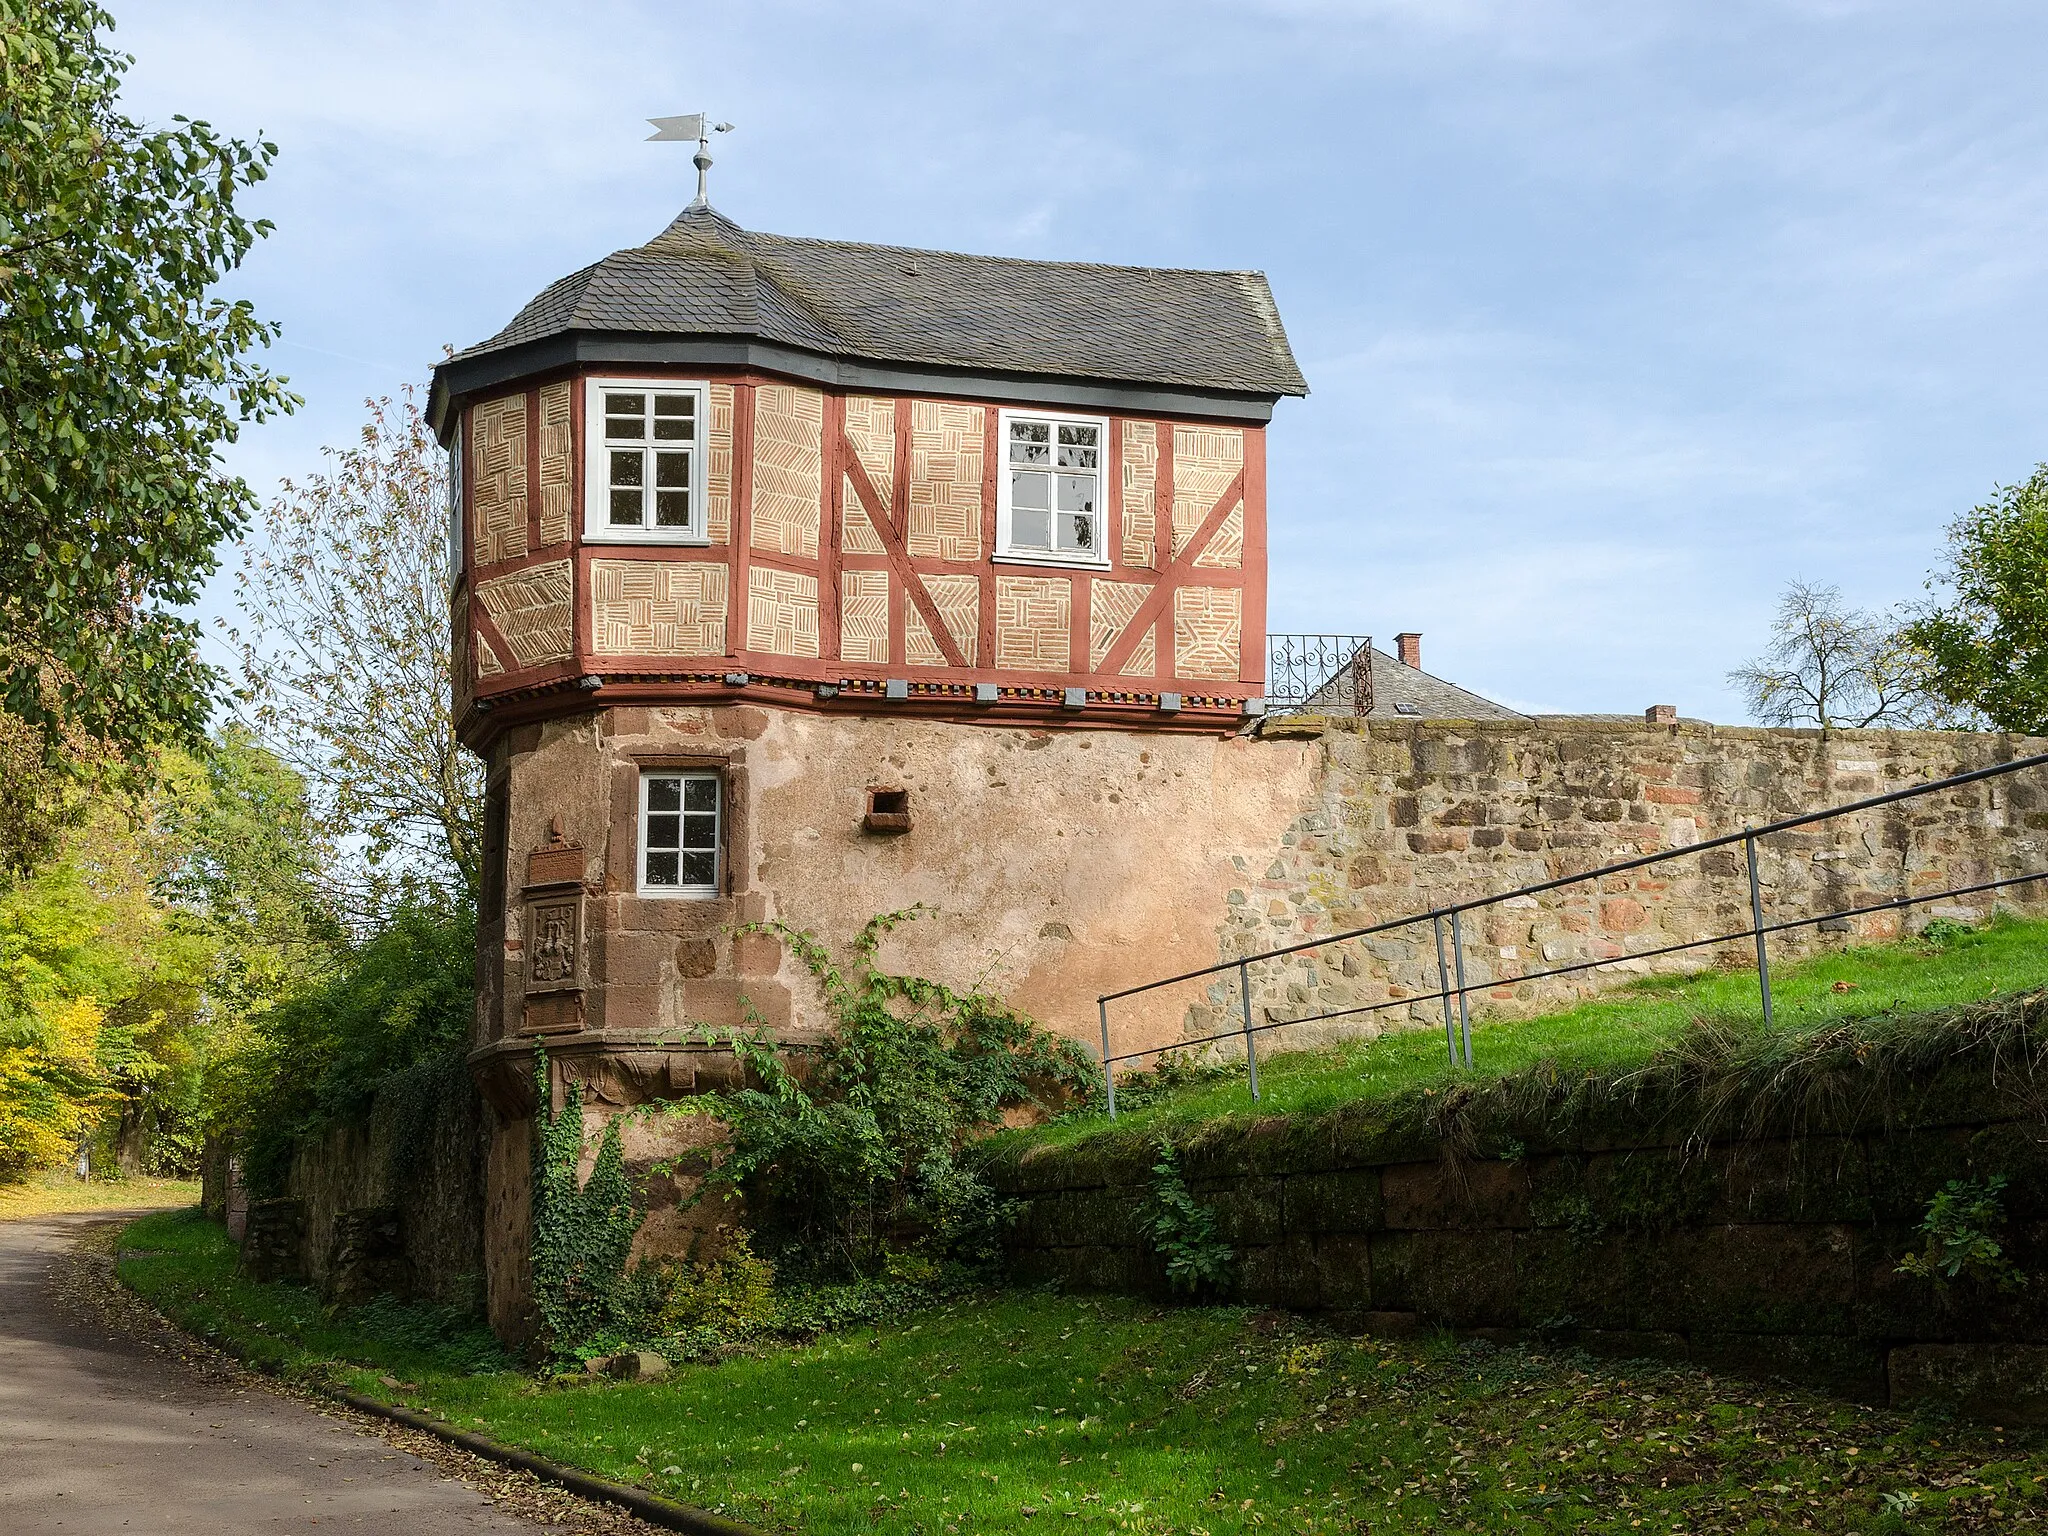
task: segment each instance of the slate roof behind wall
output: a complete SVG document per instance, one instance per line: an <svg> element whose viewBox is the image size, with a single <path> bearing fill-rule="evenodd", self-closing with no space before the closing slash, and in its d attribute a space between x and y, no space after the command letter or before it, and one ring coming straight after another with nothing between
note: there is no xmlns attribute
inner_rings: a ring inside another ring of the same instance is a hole
<svg viewBox="0 0 2048 1536"><path fill-rule="evenodd" d="M1519 720L1528 718L1515 710L1426 673L1374 648L1369 652L1372 699L1367 719L1438 719ZM1346 665L1295 711L1302 714L1358 714L1352 692L1350 668Z"/></svg>
<svg viewBox="0 0 2048 1536"><path fill-rule="evenodd" d="M497 336L457 354L455 362L573 331L689 336L749 337L835 357L1001 373L1061 376L1277 396L1307 393L1263 274L1034 261L754 233L707 208L691 208L647 244L616 253L543 289Z"/></svg>

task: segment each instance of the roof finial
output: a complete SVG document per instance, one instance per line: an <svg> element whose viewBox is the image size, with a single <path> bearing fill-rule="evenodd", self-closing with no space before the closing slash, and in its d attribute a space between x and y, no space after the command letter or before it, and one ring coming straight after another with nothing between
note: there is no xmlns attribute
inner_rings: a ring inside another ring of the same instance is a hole
<svg viewBox="0 0 2048 1536"><path fill-rule="evenodd" d="M709 209L708 190L708 172L713 162L708 150L709 132L727 133L736 126L729 123L707 124L707 113L698 113L647 119L658 131L649 137L649 142L684 142L695 139L698 147L693 159L698 175L696 197L690 205L690 209Z"/></svg>

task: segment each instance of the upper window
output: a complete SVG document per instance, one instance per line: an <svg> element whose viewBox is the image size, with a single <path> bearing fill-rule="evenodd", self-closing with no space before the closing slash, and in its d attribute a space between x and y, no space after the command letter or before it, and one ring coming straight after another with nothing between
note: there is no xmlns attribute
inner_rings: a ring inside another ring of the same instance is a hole
<svg viewBox="0 0 2048 1536"><path fill-rule="evenodd" d="M1100 419L1004 412L1000 416L1005 459L1000 495L998 553L1015 558L1108 565L1103 509L1103 460L1107 443L1107 423Z"/></svg>
<svg viewBox="0 0 2048 1536"><path fill-rule="evenodd" d="M639 890L643 893L709 896L719 893L721 868L722 780L717 772L647 772L641 779Z"/></svg>
<svg viewBox="0 0 2048 1536"><path fill-rule="evenodd" d="M448 523L448 550L449 574L451 581L459 577L464 569L462 428L459 423L447 449L447 464L446 507Z"/></svg>
<svg viewBox="0 0 2048 1536"><path fill-rule="evenodd" d="M704 467L705 386L675 381L594 379L587 382L585 429L589 446L586 458L586 537L597 540L655 540L702 543L705 539L702 480Z"/></svg>

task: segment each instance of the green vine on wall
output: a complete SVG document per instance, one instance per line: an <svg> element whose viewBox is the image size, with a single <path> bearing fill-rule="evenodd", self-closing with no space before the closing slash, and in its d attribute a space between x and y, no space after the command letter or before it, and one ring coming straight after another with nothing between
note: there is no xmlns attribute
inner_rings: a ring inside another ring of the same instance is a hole
<svg viewBox="0 0 2048 1536"><path fill-rule="evenodd" d="M644 1215L626 1174L619 1118L609 1119L601 1135L589 1180L578 1183L578 1170L584 1146L581 1082L569 1082L560 1111L553 1110L548 1060L544 1049L535 1047L534 1081L537 1100L533 1130L530 1258L535 1305L540 1315L542 1348L559 1358L620 1326L627 1255Z"/></svg>
<svg viewBox="0 0 2048 1536"><path fill-rule="evenodd" d="M2027 1277L2014 1265L1993 1233L2006 1222L2001 1197L2008 1180L2001 1174L1985 1180L1952 1180L1932 1198L1919 1230L1926 1244L1920 1252L1908 1254L1898 1266L1899 1272L1931 1280L1938 1286L1960 1279L1986 1281L2007 1292L2025 1287Z"/></svg>
<svg viewBox="0 0 2048 1536"><path fill-rule="evenodd" d="M1153 1191L1140 1223L1154 1252L1165 1260L1168 1282L1175 1290L1190 1294L1221 1291L1228 1283L1235 1253L1222 1237L1215 1213L1195 1199L1186 1182L1175 1147L1163 1136L1157 1141L1158 1159L1153 1165Z"/></svg>

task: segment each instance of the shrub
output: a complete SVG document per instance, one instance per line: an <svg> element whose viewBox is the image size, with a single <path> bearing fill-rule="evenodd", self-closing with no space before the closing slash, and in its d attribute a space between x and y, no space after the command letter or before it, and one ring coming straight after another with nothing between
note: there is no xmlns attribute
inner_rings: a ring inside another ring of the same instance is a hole
<svg viewBox="0 0 2048 1536"><path fill-rule="evenodd" d="M890 1254L910 1247L967 1266L993 1261L1014 1210L960 1155L969 1140L1001 1124L1005 1110L1028 1104L1049 1112L1093 1089L1096 1066L1086 1053L986 994L883 971L874 958L882 938L925 908L878 915L865 924L850 946L851 966L842 972L819 939L777 923L754 926L781 939L814 976L836 1021L832 1034L794 1068L760 1028L724 1036L749 1069L746 1087L665 1105L670 1113L713 1115L730 1130L730 1146L715 1164L702 1190L738 1189L780 1275L796 1284L870 1278L884 1271Z"/></svg>
<svg viewBox="0 0 2048 1536"><path fill-rule="evenodd" d="M1196 1200L1186 1184L1175 1148L1162 1136L1157 1143L1158 1159L1154 1164L1151 1198L1141 1224L1153 1250L1165 1260L1169 1284L1176 1290L1191 1294L1221 1291L1227 1284L1235 1253L1221 1236L1215 1213Z"/></svg>
<svg viewBox="0 0 2048 1536"><path fill-rule="evenodd" d="M1919 1229L1926 1242L1923 1251L1907 1255L1898 1266L1899 1272L1932 1280L1938 1286L1963 1278L1993 1283L2004 1292L2024 1287L2027 1279L2007 1257L1993 1234L2005 1221L2001 1197L2007 1181L2001 1174L1985 1180L1952 1180L1932 1198Z"/></svg>

